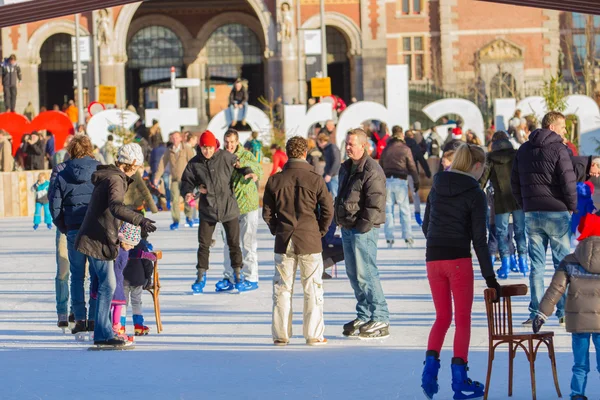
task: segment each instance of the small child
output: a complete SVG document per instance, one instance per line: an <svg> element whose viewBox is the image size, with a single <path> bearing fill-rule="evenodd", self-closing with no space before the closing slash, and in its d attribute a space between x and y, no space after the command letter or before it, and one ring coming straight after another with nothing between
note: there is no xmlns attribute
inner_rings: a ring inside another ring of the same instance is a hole
<svg viewBox="0 0 600 400"><path fill-rule="evenodd" d="M47 174L42 172L38 176L38 181L32 186L31 191L36 192L36 200L33 229L37 230L41 222L41 214L42 208L44 211L44 222L49 230L53 229L52 228L52 217L50 213L49 205L48 192L50 183L47 179Z"/></svg>
<svg viewBox="0 0 600 400"><path fill-rule="evenodd" d="M572 235L575 235L581 219L588 214L594 213L596 209L593 201L592 196L594 192L594 185L589 181L577 183L577 211L573 213L572 217L571 226L571 231Z"/></svg>
<svg viewBox="0 0 600 400"><path fill-rule="evenodd" d="M142 313L142 292L153 287L153 274L154 266L153 262L156 260L156 256L151 252L152 246L147 240L148 235L143 229L141 233L142 238L135 248L129 251L129 260L123 273L124 277L123 283L127 307L131 304L133 312L134 334L137 336L149 334L149 328L144 325L144 319ZM123 333L125 332L126 320L125 313L122 313L120 321Z"/></svg>
<svg viewBox="0 0 600 400"><path fill-rule="evenodd" d="M598 311L600 307L600 258L597 254L600 247L600 216L589 214L582 218L579 227L581 234L578 239L579 243L576 248L574 253L566 256L562 261L556 271L551 283L540 304L539 311L533 322L533 330L536 334L553 311L556 305L564 295L565 291L568 291L565 308L566 314L566 330L572 334L572 346L574 359L573 374L571 382L571 400L586 400L585 391L589 369L589 356L590 336L596 349L597 366L600 370L600 315Z"/></svg>

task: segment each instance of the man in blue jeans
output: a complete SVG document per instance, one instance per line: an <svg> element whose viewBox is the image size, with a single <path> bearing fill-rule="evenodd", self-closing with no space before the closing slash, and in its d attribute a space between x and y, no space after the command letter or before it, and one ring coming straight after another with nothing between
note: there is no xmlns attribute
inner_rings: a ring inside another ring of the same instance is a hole
<svg viewBox="0 0 600 400"><path fill-rule="evenodd" d="M563 143L563 137L566 132L565 116L557 112L550 112L543 119L541 128L530 134L529 141L522 145L518 151L513 166L511 181L513 195L525 213L526 231L529 237L529 254L531 266L530 280L531 302L529 308L531 317L522 324L530 326L538 311L541 299L544 293L544 281L546 250L549 243L555 269L570 250L570 239L569 234L571 213L577 209L576 177L567 147ZM556 315L559 319L559 323L564 326L564 311L565 296L557 304Z"/></svg>
<svg viewBox="0 0 600 400"><path fill-rule="evenodd" d="M343 326L343 336L359 337L361 339L381 339L389 336L389 312L382 288L376 263L379 228L385 221L386 186L385 174L377 162L370 157L366 151L368 140L366 133L361 129L354 129L346 135L346 152L349 159L341 165L339 193L335 201L335 221L342 229L342 238L346 270L357 301L357 318Z"/></svg>

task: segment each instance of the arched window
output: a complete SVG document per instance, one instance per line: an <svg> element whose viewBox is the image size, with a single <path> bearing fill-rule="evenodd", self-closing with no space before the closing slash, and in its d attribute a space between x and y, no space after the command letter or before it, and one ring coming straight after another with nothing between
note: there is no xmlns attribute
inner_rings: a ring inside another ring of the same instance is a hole
<svg viewBox="0 0 600 400"><path fill-rule="evenodd" d="M328 63L343 62L348 62L348 47L346 39L341 32L337 29L328 25L326 28L326 41L328 57Z"/></svg>
<svg viewBox="0 0 600 400"><path fill-rule="evenodd" d="M332 94L341 97L344 101L348 103L351 97L351 85L350 60L348 56L348 44L345 36L338 28L331 26L326 26L327 61L328 69L328 74L331 79L332 90Z"/></svg>
<svg viewBox="0 0 600 400"><path fill-rule="evenodd" d="M71 44L72 35L61 33L50 36L43 44L40 50L40 55L41 63L38 70L40 105L50 109L55 105L61 106L75 97L74 86L73 63ZM84 82L84 87L87 87L87 82ZM84 97L86 92L84 89Z"/></svg>
<svg viewBox="0 0 600 400"><path fill-rule="evenodd" d="M518 93L517 92L516 81L512 75L506 72L502 72L495 75L492 79L490 85L490 93L492 99L501 98L513 98L517 97Z"/></svg>
<svg viewBox="0 0 600 400"><path fill-rule="evenodd" d="M251 29L244 25L240 24L228 24L220 27L212 33L206 45L208 58L209 70L210 75L234 79L240 77L242 72L241 69L243 65L255 65L262 64L263 56L262 51L262 47L256 35Z"/></svg>
<svg viewBox="0 0 600 400"><path fill-rule="evenodd" d="M46 40L43 44L40 51L41 63L40 68L46 71L73 71L73 63L71 45L71 35L62 33L53 35Z"/></svg>

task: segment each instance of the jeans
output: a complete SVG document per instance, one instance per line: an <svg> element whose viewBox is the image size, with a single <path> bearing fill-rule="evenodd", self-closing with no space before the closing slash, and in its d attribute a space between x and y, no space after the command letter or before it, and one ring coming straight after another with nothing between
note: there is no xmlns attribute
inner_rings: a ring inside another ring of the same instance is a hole
<svg viewBox="0 0 600 400"><path fill-rule="evenodd" d="M398 203L400 210L400 221L402 229L402 235L404 240L412 238L410 205L408 191L408 182L405 180L394 178L388 178L386 181L386 215L385 228L384 226L386 240L390 241L394 240L394 205Z"/></svg>
<svg viewBox="0 0 600 400"><path fill-rule="evenodd" d="M94 258L90 258L90 270L97 276L98 282L98 290L97 294L94 331L94 341L104 341L112 339L114 335L112 327L111 310L111 304L116 287L116 278L114 270L114 261L99 260Z"/></svg>
<svg viewBox="0 0 600 400"><path fill-rule="evenodd" d="M57 228L56 233L56 260L57 270L55 279L56 309L58 315L64 314L68 314L69 288L69 276L70 278L69 264L66 235L62 234Z"/></svg>
<svg viewBox="0 0 600 400"><path fill-rule="evenodd" d="M511 254L509 240L512 240L509 231L509 221L511 213L495 214L496 235L498 242L498 247L501 258L510 256ZM525 232L525 213L521 210L516 210L512 212L513 222L514 238L517 244L517 251L519 256L526 256L527 252L527 242Z"/></svg>
<svg viewBox="0 0 600 400"><path fill-rule="evenodd" d="M414 186L414 182L413 178L410 174L407 178L408 185L413 195L413 198L414 212L420 214L420 199L418 191L415 191Z"/></svg>
<svg viewBox="0 0 600 400"><path fill-rule="evenodd" d="M338 194L339 184L339 178L336 174L336 176L332 176L330 182L326 184L328 190L332 195L334 201Z"/></svg>
<svg viewBox="0 0 600 400"><path fill-rule="evenodd" d="M246 119L246 116L248 107L248 103L246 102L242 104L242 108L238 109L237 118L235 118L235 112L236 108L234 105L230 105L229 108L229 114L230 120L233 124L238 121L242 121Z"/></svg>
<svg viewBox="0 0 600 400"><path fill-rule="evenodd" d="M578 395L584 396L587 382L587 375L590 370L589 352L590 342L590 336L594 344L596 351L596 359L597 369L600 373L600 333L572 333L572 348L574 360L574 364L572 370L573 374L571 382L571 397Z"/></svg>
<svg viewBox="0 0 600 400"><path fill-rule="evenodd" d="M199 247L197 253L197 270L202 269L209 270L209 261L210 247L215 229L217 223L207 221L201 217L198 232L198 237ZM232 268L243 268L242 252L240 246L240 227L238 217L232 220L222 223L226 238L226 241L229 248L230 263Z"/></svg>
<svg viewBox="0 0 600 400"><path fill-rule="evenodd" d="M171 177L169 173L164 173L162 177L163 182L165 191L165 196L167 200L168 205L170 206L171 196L170 186L171 182Z"/></svg>
<svg viewBox="0 0 600 400"><path fill-rule="evenodd" d="M34 221L34 225L39 225L41 222L41 213L43 208L44 214L44 223L48 225L48 224L52 224L52 217L50 213L49 207L49 203L42 204L36 202L35 207Z"/></svg>
<svg viewBox="0 0 600 400"><path fill-rule="evenodd" d="M243 267L242 272L246 281L253 282L259 282L258 272L257 235L259 216L259 210L255 210L248 213L240 215L239 220L240 240L243 263ZM223 235L224 247L224 278L233 282L233 269L231 265L231 258L229 254L229 247L226 238L225 231L221 230Z"/></svg>
<svg viewBox="0 0 600 400"><path fill-rule="evenodd" d="M570 253L570 215L567 211L561 212L525 212L526 229L529 240L529 253L531 268L530 279L531 301L529 307L531 319L535 318L539 305L544 294L544 277L546 262L546 251L549 243L551 248L554 267L556 269L565 256ZM564 310L566 295L565 293L557 305L556 317L560 318L564 316Z"/></svg>
<svg viewBox="0 0 600 400"><path fill-rule="evenodd" d="M389 313L387 303L383 292L376 263L377 259L377 242L379 234L379 228L374 228L365 233L360 233L353 229L342 228L342 239L345 261L346 271L355 295L357 302L356 308L357 314L357 318L362 321L389 322Z"/></svg>
<svg viewBox="0 0 600 400"><path fill-rule="evenodd" d="M76 321L86 320L86 309L85 290L86 260L91 264L92 258L78 251L75 246L75 241L79 230L71 230L67 232L67 247L70 266L71 284L71 297L73 313ZM89 316L87 319L94 320L95 314L96 300L90 297ZM90 267L90 274L95 278L95 271ZM90 284L90 294L91 292L91 282Z"/></svg>
<svg viewBox="0 0 600 400"><path fill-rule="evenodd" d="M15 112L16 107L17 91L17 87L15 86L4 87L4 102L7 113L9 111Z"/></svg>

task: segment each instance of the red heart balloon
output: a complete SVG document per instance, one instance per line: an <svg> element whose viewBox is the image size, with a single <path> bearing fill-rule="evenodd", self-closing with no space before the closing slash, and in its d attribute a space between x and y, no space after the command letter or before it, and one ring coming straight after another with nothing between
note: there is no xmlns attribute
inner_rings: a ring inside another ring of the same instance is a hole
<svg viewBox="0 0 600 400"><path fill-rule="evenodd" d="M67 115L60 111L47 111L41 113L30 122L26 117L20 114L11 112L0 113L0 128L11 134L13 143L13 155L15 154L21 143L23 135L28 134L34 131L46 130L51 132L54 136L55 146L56 151L63 149L65 140L68 136L74 134L74 128L72 123Z"/></svg>

